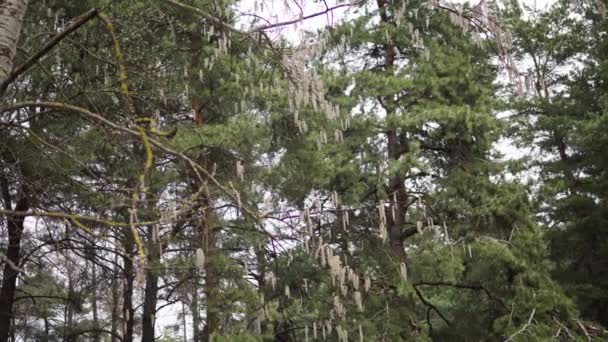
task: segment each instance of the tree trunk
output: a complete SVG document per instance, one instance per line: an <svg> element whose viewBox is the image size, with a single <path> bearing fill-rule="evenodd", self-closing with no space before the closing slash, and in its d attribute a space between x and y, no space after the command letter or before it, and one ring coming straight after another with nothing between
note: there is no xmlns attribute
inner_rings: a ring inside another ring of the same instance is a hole
<svg viewBox="0 0 608 342"><path fill-rule="evenodd" d="M19 266L20 260L20 255L21 239L24 226L24 216L7 216L8 236L8 245L4 267L2 281L2 287L0 291L0 342L8 342L10 334L13 307L14 303L17 279L19 271L15 268ZM4 203L5 210L12 210L12 204L7 179L2 179L2 192ZM27 198L21 193L21 197L17 202L14 211L25 211L29 210L29 203Z"/></svg>
<svg viewBox="0 0 608 342"><path fill-rule="evenodd" d="M114 269L112 273L111 288L112 299L111 306L112 304L111 321L111 342L117 342L120 340L117 338L118 334L118 324L120 317L120 294L118 288L119 270L118 266L114 266ZM114 259L115 264L117 265L118 261L118 254L115 254Z"/></svg>
<svg viewBox="0 0 608 342"><path fill-rule="evenodd" d="M214 260L216 239L214 230L212 225L213 223L211 209L205 209L205 222L204 226L205 236L205 242L207 258L207 262L205 264L205 282L206 304L206 324L203 330L203 342L210 342L213 335L219 328L219 317L220 313L218 308L219 304L219 280L218 271L216 265L216 260Z"/></svg>
<svg viewBox="0 0 608 342"><path fill-rule="evenodd" d="M23 229L24 217L13 217L9 216L7 219L9 241L2 281L2 287L0 291L0 342L7 342L10 336L12 313L16 283L18 272L14 267L19 265L20 255L20 247L21 237ZM27 6L27 0L0 1L0 81L5 79L11 71L13 67L13 59L15 55L20 32ZM12 206L7 180L3 179L2 189L5 209L10 210ZM29 204L26 197L22 197L16 204L15 211L25 211L29 210Z"/></svg>
<svg viewBox="0 0 608 342"><path fill-rule="evenodd" d="M5 0L0 2L0 81L4 80L10 73L13 67L13 59L15 55L18 41L28 1L26 0Z"/></svg>
<svg viewBox="0 0 608 342"><path fill-rule="evenodd" d="M202 244L206 259L204 267L205 275L206 323L202 333L202 342L209 342L213 334L219 330L220 314L219 307L220 301L219 297L220 291L220 275L216 265L217 261L215 257L216 251L216 246L215 213L212 207L212 202L207 190L201 196L199 200L204 209L203 216L200 222L199 228L199 232L202 236ZM201 126L207 123L207 119L204 108L203 100L196 95L196 89L200 89L200 80L194 76L195 72L192 72L190 83L192 87L194 95L192 97L192 110L196 125ZM197 70L200 68L202 55L202 36L199 31L190 32L190 46L193 53L191 61L191 70ZM206 155L206 151L202 151L200 156L197 161L205 169L210 170L213 164ZM207 179L205 179L201 182L197 178L196 183L196 189L206 185Z"/></svg>
<svg viewBox="0 0 608 342"><path fill-rule="evenodd" d="M387 214L388 236L391 249L398 258L400 262L406 263L406 255L404 247L404 225L407 208L406 203L408 198L405 186L405 177L401 174L395 174L389 181L389 195L395 200L391 200L395 215L392 215L393 209L388 216ZM391 162L397 161L405 151L404 144L401 140L398 133L393 128L386 131L387 139L388 156ZM385 56L384 67L387 72L393 72L396 56L396 47L389 39L383 46ZM388 4L386 0L377 0L377 4L382 22L389 24L390 20L386 10ZM381 101L388 116L395 114L395 108L392 97L386 97Z"/></svg>
<svg viewBox="0 0 608 342"><path fill-rule="evenodd" d="M92 244L89 251L90 255L91 269L91 279L92 283L91 292L91 301L93 320L93 327L94 331L92 333L92 342L100 342L100 338L101 338L99 329L100 329L98 310L97 292L97 278L95 258L95 249L94 244Z"/></svg>
<svg viewBox="0 0 608 342"><path fill-rule="evenodd" d="M123 244L126 254L123 258L124 269L123 302L122 314L123 320L123 336L122 338L123 342L132 342L133 340L134 319L133 296L134 268L133 261L130 257L133 253L134 244L133 237L127 232L124 237Z"/></svg>
<svg viewBox="0 0 608 342"><path fill-rule="evenodd" d="M142 324L142 342L154 342L155 336L155 318L158 287L158 276L156 270L149 270L147 272L143 311Z"/></svg>
<svg viewBox="0 0 608 342"><path fill-rule="evenodd" d="M149 247L147 253L148 266L146 270L146 283L145 287L143 311L142 322L142 342L154 342L155 338L155 319L157 299L158 289L158 268L160 261L158 242L155 235L153 226L148 226L148 241L150 241Z"/></svg>
<svg viewBox="0 0 608 342"><path fill-rule="evenodd" d="M266 257L265 249L261 246L256 250L256 255L258 270L257 280L258 284L258 295L265 301L264 292L265 294L267 284L266 280L266 276L268 268ZM259 328L260 331L258 333L264 336L269 332L268 325L263 314L264 310L264 307L260 307L258 311Z"/></svg>
<svg viewBox="0 0 608 342"><path fill-rule="evenodd" d="M50 326L49 321L47 317L44 317L44 342L49 342L50 340Z"/></svg>
<svg viewBox="0 0 608 342"><path fill-rule="evenodd" d="M183 337L183 341L186 342L187 342L187 330L186 315L185 304L182 300L182 321ZM196 339L193 340L196 342Z"/></svg>
<svg viewBox="0 0 608 342"><path fill-rule="evenodd" d="M405 187L405 178L400 174L395 174L389 181L389 194L392 198L391 202L394 209L394 217L393 210L387 215L388 231L391 249L398 258L400 262L406 262L406 255L404 245L404 233L405 215L407 210L406 205L408 198ZM403 150L397 133L391 130L387 132L388 142L388 155L392 162L397 161L400 157Z"/></svg>
<svg viewBox="0 0 608 342"><path fill-rule="evenodd" d="M198 297L198 273L195 269L193 276L193 291L192 296L193 296L191 304L192 319L193 329L193 342L202 342L202 339L200 325L200 311Z"/></svg>
<svg viewBox="0 0 608 342"><path fill-rule="evenodd" d="M73 331L74 323L74 318L73 301L69 300L65 302L65 318L66 316L64 327L64 341L71 342L76 340L76 336ZM74 265L69 258L70 254L70 250L65 251L66 263L66 267L68 280L67 283L68 298L72 299L75 294L74 286L73 281L73 277Z"/></svg>

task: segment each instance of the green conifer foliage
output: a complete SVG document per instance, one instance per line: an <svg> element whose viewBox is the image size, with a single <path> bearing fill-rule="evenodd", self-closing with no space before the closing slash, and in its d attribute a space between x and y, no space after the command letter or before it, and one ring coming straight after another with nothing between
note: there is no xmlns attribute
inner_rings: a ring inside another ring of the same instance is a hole
<svg viewBox="0 0 608 342"><path fill-rule="evenodd" d="M521 144L533 144L545 157L529 161L537 170L541 185L535 195L538 216L548 232L551 257L556 265L554 276L576 300L582 317L605 325L607 321L605 282L606 267L605 256L606 217L605 154L601 148L606 136L606 65L606 19L600 7L585 2L577 4L559 0L550 10L540 13L529 19L521 18L521 10L514 6L512 24L517 38L516 48L521 57L537 61L529 70L537 75L537 95L518 103L514 106L521 118L513 123L519 131L517 135Z"/></svg>
<svg viewBox="0 0 608 342"><path fill-rule="evenodd" d="M316 32L307 32L298 47L280 36L280 28L300 29L296 19L272 24L241 12L247 6L232 0L63 1L29 1L13 72L0 105L0 188L1 192L0 251L4 284L14 276L17 294L0 299L13 303L0 338L7 340L178 341L491 341L600 340L606 337L606 204L606 90L606 24L601 3L558 1L556 5L531 16L515 2L456 5L444 1L384 0L342 1L302 20L329 15L337 8L349 9L341 20ZM543 152L543 159L510 161L497 151L504 138ZM502 87L507 72L512 84ZM4 231L11 231L11 249ZM250 29L240 24L253 19Z"/></svg>

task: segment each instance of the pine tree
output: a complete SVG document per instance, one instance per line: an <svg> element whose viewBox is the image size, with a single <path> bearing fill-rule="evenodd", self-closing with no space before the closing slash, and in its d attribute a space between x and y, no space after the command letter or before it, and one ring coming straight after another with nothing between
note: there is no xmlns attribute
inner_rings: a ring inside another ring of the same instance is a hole
<svg viewBox="0 0 608 342"><path fill-rule="evenodd" d="M3 283L14 281L15 293L0 297L15 304L4 308L5 339L146 341L163 340L223 341L396 340L531 340L604 338L598 322L605 324L602 225L605 220L605 158L597 143L603 141L605 24L599 4L559 2L556 6L527 20L515 2L501 7L486 0L473 7L434 1L360 1L336 5L351 9L342 22L307 35L300 46L272 37L272 29L296 24L294 19L272 24L254 20L249 30L237 25L237 1L52 1L28 7L9 76L2 81L5 101L0 107L0 177L4 203L2 229L19 232L18 255L4 265ZM560 157L535 163L506 162L497 151L496 143L506 137L541 148ZM538 184L521 183L514 172L540 170ZM528 75L515 67L533 54L539 58ZM555 72L583 55L572 76ZM512 92L498 85L505 71L512 77ZM504 118L497 113L506 107L520 114ZM301 19L331 13L328 9Z"/></svg>
<svg viewBox="0 0 608 342"><path fill-rule="evenodd" d="M605 96L606 20L600 5L587 3L577 4L559 0L550 10L537 14L529 19L522 18L522 9L513 4L511 24L516 37L516 47L521 59L530 59L534 62L528 73L534 75L538 89L533 96L516 104L515 108L520 114L520 120L514 122L520 144L532 145L546 157L529 161L532 167L537 167L540 186L535 194L538 215L548 232L551 256L557 266L554 273L556 278L576 300L581 314L585 319L606 325L607 319L605 285L605 257L606 245L602 237L606 235L605 157L600 147L605 136L606 106Z"/></svg>
<svg viewBox="0 0 608 342"><path fill-rule="evenodd" d="M430 12L422 3L410 2L403 13L402 4L380 2L361 5L361 11L366 13L327 32L330 42L320 62L330 98L341 105L343 120L349 122L342 144L321 145L317 153L314 144L296 146L283 157L287 170L307 170L308 189L299 181L296 195L289 186L286 195L299 200L312 236L279 263L278 285L272 292L284 291L292 300L281 299L279 306L288 318L276 323L284 339L303 339L313 328L341 341L347 337L377 340L449 339L462 340L515 338L523 332L540 339L552 337L563 323L572 329L577 312L574 305L550 276L543 236L534 222L525 190L504 178L505 166L491 148L502 134L503 123L494 116L498 104L493 83L497 73L490 60L489 40L478 47L474 39L457 24L463 21L444 12ZM322 121L308 122L311 131L318 129L331 131L333 127ZM313 297L312 302L301 303L300 297ZM318 272L329 269L329 275L319 276Z"/></svg>

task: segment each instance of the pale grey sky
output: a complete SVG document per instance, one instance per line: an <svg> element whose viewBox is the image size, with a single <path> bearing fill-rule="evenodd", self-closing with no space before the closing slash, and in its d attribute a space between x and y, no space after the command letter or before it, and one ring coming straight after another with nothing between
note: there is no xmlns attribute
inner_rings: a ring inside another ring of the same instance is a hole
<svg viewBox="0 0 608 342"><path fill-rule="evenodd" d="M253 17L246 15L252 13L273 23L285 21L298 18L301 13L305 16L324 11L326 4L331 8L339 3L343 3L345 1L331 0L325 2L314 2L310 0L241 0L238 6L239 11L245 15L241 18L241 24L244 28L251 25L247 25ZM299 42L303 30L311 31L335 23L344 17L348 11L348 7L344 7L333 10L329 13L303 21L301 24L291 25L272 31L272 36L276 38L283 36L287 37L290 41ZM543 9L557 0L518 0L523 4L530 6L537 9ZM441 2L460 3L476 3L480 0L445 0Z"/></svg>

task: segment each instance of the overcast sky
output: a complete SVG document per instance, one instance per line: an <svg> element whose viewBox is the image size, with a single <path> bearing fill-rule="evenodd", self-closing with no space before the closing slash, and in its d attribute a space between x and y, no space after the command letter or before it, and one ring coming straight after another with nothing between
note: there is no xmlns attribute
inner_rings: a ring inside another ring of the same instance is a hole
<svg viewBox="0 0 608 342"><path fill-rule="evenodd" d="M324 11L326 5L332 7L339 3L344 3L344 1L330 0L323 2L314 2L310 0L242 0L239 4L239 11L244 15L239 19L243 27L251 26L246 24L250 21L252 17L247 15L253 13L273 23L285 21L298 18L301 12L305 16ZM325 26L334 24L345 16L348 9L347 7L343 7L334 10L327 14L306 20L300 25L291 25L272 32L273 37L283 36L294 42L298 42L301 34L303 30L312 31ZM557 0L518 0L523 4L530 6L537 9L543 9ZM478 3L479 0L444 0L441 2L462 3Z"/></svg>

